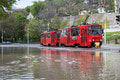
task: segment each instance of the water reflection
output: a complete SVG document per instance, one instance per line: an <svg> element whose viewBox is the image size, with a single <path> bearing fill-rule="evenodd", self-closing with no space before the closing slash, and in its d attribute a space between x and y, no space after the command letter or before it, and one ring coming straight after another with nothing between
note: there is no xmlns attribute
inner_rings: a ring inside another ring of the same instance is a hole
<svg viewBox="0 0 120 80"><path fill-rule="evenodd" d="M27 70L26 66L27 68L27 66L24 60L23 60L20 58L24 56L26 52L26 48L15 48L1 47L0 50L0 56L2 60L0 60L0 80L13 79L19 79L21 75L25 75L24 72L25 68Z"/></svg>
<svg viewBox="0 0 120 80"><path fill-rule="evenodd" d="M3 65L3 45L1 48L1 61L0 59L1 63L0 64ZM3 72L0 73L1 75L0 79L3 79L3 74L2 76ZM1 69L2 69L2 68L1 67Z"/></svg>
<svg viewBox="0 0 120 80"><path fill-rule="evenodd" d="M45 67L43 68L48 67L44 70L49 70L45 73L47 74L47 73L49 74L50 72L51 76L55 76L57 78L61 79L61 75L63 79L70 80L75 80L80 79L82 78L83 80L88 79L97 79L99 78L100 70L102 69L103 65L104 61L103 63L103 58L102 53L98 52L81 52L65 51L59 51L55 50L43 49L45 50L40 50L42 65L43 63ZM83 76L87 76L88 77L83 77ZM41 73L42 72L38 73L41 74ZM54 78L53 80L55 80ZM43 76L44 78L44 75Z"/></svg>
<svg viewBox="0 0 120 80"><path fill-rule="evenodd" d="M1 47L0 50L0 59L1 57L0 66L0 80L13 79L24 79L31 80L35 79L44 80L119 80L120 78L120 68L119 70L120 64L120 56L119 54L111 53L102 53L98 51L94 52L89 51L87 52L81 51L83 52L67 51L62 51L46 49L39 49L27 47L25 48L7 48Z"/></svg>

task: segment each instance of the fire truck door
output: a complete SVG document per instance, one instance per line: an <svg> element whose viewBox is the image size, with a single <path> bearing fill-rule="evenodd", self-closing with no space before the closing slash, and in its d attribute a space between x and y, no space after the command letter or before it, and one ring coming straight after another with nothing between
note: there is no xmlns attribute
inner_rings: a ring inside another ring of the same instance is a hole
<svg viewBox="0 0 120 80"><path fill-rule="evenodd" d="M46 46L46 35L44 38L44 43Z"/></svg>
<svg viewBox="0 0 120 80"><path fill-rule="evenodd" d="M87 42L87 30L86 29L82 29L81 32L81 43L83 47Z"/></svg>
<svg viewBox="0 0 120 80"><path fill-rule="evenodd" d="M55 35L53 33L51 36L51 43L54 43L54 39Z"/></svg>
<svg viewBox="0 0 120 80"><path fill-rule="evenodd" d="M69 46L70 40L70 32L68 30L67 37L67 43Z"/></svg>

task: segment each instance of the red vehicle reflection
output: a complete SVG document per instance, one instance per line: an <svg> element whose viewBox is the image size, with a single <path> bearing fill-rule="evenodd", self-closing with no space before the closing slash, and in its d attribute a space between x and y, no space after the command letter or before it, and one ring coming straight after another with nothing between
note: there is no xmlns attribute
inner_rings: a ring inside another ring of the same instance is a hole
<svg viewBox="0 0 120 80"><path fill-rule="evenodd" d="M103 62L103 58L102 53L98 52L81 52L65 51L59 51L55 50L43 49L44 50L40 50L41 58L43 60L47 60L49 61L49 65L50 63L52 67L53 66L59 63L59 64L63 70L63 71L65 70L72 69L73 67L73 65L79 69L81 73L82 72L85 72L93 70L94 68L97 69L101 68L103 65L102 66Z"/></svg>

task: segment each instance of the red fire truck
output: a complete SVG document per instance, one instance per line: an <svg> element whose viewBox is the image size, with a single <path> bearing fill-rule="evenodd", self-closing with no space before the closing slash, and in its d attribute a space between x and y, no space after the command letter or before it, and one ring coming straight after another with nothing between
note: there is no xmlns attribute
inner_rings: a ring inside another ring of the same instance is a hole
<svg viewBox="0 0 120 80"><path fill-rule="evenodd" d="M71 27L65 29L60 31L55 31L43 33L41 35L41 42L40 42L42 45L55 46L59 44L59 46L75 46L90 47L100 47L102 44L102 32L103 34L102 26L97 24L86 24L88 25L83 25Z"/></svg>

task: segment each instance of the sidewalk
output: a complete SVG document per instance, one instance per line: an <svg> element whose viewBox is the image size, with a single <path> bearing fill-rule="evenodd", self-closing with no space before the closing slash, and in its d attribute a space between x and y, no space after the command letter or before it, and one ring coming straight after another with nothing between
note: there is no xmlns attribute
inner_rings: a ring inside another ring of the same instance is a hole
<svg viewBox="0 0 120 80"><path fill-rule="evenodd" d="M0 47L29 47L41 49L44 48L54 49L63 50L73 50L77 51L78 49L78 51L82 50L86 50L91 51L91 50L96 51L94 50L107 51L120 51L120 44L114 45L115 44L110 44L104 45L104 44L100 47L102 48L80 48L66 47L51 47L43 46L39 44L11 44L9 45L0 45Z"/></svg>
<svg viewBox="0 0 120 80"><path fill-rule="evenodd" d="M104 45L104 43L101 48L107 49L120 50L120 44L115 44L117 45L113 44L108 44Z"/></svg>

